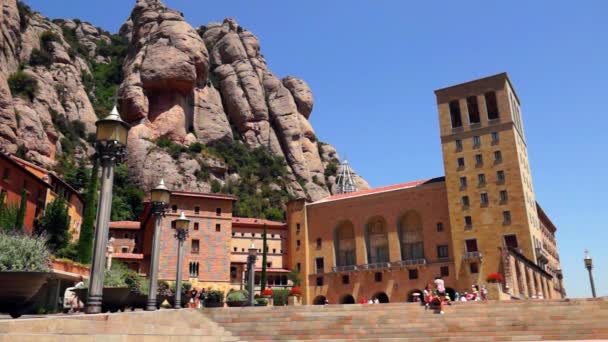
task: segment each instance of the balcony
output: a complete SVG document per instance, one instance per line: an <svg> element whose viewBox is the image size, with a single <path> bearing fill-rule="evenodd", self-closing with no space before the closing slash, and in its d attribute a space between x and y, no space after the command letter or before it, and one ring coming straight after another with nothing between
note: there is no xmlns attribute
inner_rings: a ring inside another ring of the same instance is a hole
<svg viewBox="0 0 608 342"><path fill-rule="evenodd" d="M363 270L371 270L386 269L391 267L391 264L388 262L380 262L376 263L373 263L357 266L358 269Z"/></svg>
<svg viewBox="0 0 608 342"><path fill-rule="evenodd" d="M481 252L476 251L474 252L465 252L463 256L463 260L468 261L480 261L482 260L482 256Z"/></svg>
<svg viewBox="0 0 608 342"><path fill-rule="evenodd" d="M358 267L355 265L347 265L345 266L336 266L332 267L332 271L335 272L349 272L358 270Z"/></svg>
<svg viewBox="0 0 608 342"><path fill-rule="evenodd" d="M536 247L536 256L539 262L544 263L548 263L549 261L547 252L543 249L539 247Z"/></svg>
<svg viewBox="0 0 608 342"><path fill-rule="evenodd" d="M427 263L426 259L425 258L421 258L419 259L414 259L404 260L398 261L393 263L393 265L401 267L408 266L417 266L426 265Z"/></svg>

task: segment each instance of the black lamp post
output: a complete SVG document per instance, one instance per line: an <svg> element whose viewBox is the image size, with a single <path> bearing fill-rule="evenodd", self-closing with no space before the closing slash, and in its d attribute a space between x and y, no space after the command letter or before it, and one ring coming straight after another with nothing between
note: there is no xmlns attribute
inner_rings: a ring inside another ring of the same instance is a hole
<svg viewBox="0 0 608 342"><path fill-rule="evenodd" d="M183 241L187 238L189 229L189 225L190 221L185 215L182 210L180 217L175 220L175 236L178 241L178 257L177 261L176 282L176 288L174 308L179 310L181 307L181 300L182 278L182 270L183 248Z"/></svg>
<svg viewBox="0 0 608 342"><path fill-rule="evenodd" d="M248 275L248 301L250 306L255 306L254 296L255 284L255 266L257 255L257 249L252 241L251 246L247 249L249 254L247 259Z"/></svg>
<svg viewBox="0 0 608 342"><path fill-rule="evenodd" d="M584 261L586 269L588 270L590 283L592 292L592 297L596 299L596 294L592 272L592 267L593 267L591 258L589 255L588 250L585 250L585 256Z"/></svg>
<svg viewBox="0 0 608 342"><path fill-rule="evenodd" d="M86 313L94 314L101 312L105 265L105 255L107 246L109 225L111 211L112 195L112 191L114 176L114 166L123 159L126 154L126 149L128 133L130 126L121 119L116 107L114 107L110 114L106 117L96 122L97 129L96 134L96 148L97 156L101 162L102 169L100 195L97 212L95 236L93 255L90 277L90 285L88 291Z"/></svg>
<svg viewBox="0 0 608 342"><path fill-rule="evenodd" d="M152 249L149 273L149 291L146 309L148 311L153 311L157 309L158 265L160 245L160 234L162 219L164 217L170 201L171 192L166 187L162 178L159 183L155 188L151 190L151 211L155 218L155 222L153 238Z"/></svg>

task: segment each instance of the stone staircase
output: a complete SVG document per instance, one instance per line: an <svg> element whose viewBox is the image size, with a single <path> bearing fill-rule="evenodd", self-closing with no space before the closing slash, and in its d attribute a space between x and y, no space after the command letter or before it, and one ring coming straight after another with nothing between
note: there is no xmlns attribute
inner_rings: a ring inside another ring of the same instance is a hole
<svg viewBox="0 0 608 342"><path fill-rule="evenodd" d="M186 342L218 342L241 341L229 332L204 316L198 310L188 309L180 310L161 310L154 312L147 312L143 311L111 314L85 315L51 316L44 318L22 319L0 321L0 342L27 342L31 341L42 342L129 342L134 341L155 342L167 341Z"/></svg>
<svg viewBox="0 0 608 342"><path fill-rule="evenodd" d="M385 304L309 306L204 309L203 313L235 336L246 341L399 341L423 341L427 342L446 341L470 342L481 341L527 341L608 339L608 299L581 300L510 301L496 301L457 303L446 307L444 316L430 310L426 311L420 305L405 303Z"/></svg>

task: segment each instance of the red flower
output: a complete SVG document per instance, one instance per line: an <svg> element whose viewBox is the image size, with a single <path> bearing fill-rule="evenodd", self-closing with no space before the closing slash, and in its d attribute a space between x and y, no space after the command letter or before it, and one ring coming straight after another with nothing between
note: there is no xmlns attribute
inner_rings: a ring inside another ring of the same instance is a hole
<svg viewBox="0 0 608 342"><path fill-rule="evenodd" d="M267 289L264 289L261 293L262 296L273 296L273 291L269 288L265 288Z"/></svg>
<svg viewBox="0 0 608 342"><path fill-rule="evenodd" d="M302 294L302 290L298 287L292 287L289 294L291 296L301 296Z"/></svg>
<svg viewBox="0 0 608 342"><path fill-rule="evenodd" d="M501 283L503 282L503 278L502 274L496 272L490 274L486 277L486 281L490 283Z"/></svg>

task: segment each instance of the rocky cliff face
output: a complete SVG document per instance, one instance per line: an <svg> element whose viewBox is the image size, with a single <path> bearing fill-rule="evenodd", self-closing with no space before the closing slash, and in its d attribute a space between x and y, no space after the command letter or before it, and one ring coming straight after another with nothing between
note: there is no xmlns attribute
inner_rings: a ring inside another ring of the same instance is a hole
<svg viewBox="0 0 608 342"><path fill-rule="evenodd" d="M314 200L330 195L335 185L335 167L340 157L332 146L319 141L309 121L314 106L313 93L305 81L291 76L279 78L268 68L257 37L232 19L195 28L185 21L182 14L167 7L159 0L138 0L129 18L117 35L112 35L87 23L70 20L49 20L14 0L3 0L0 22L0 144L8 151L18 153L42 165L52 167L68 153L82 159L92 153L91 145L84 140L93 130L97 116L103 116L115 91L121 116L133 126L130 133L128 167L131 180L144 188L151 188L162 175L172 187L192 191L232 191L248 183L248 193L264 193L270 196L273 190L285 197L304 196ZM249 158L285 160L284 168L265 184L259 184L260 177L242 175L247 164L240 160ZM34 91L23 85L19 80L36 84ZM357 177L360 189L368 187L363 179Z"/></svg>

